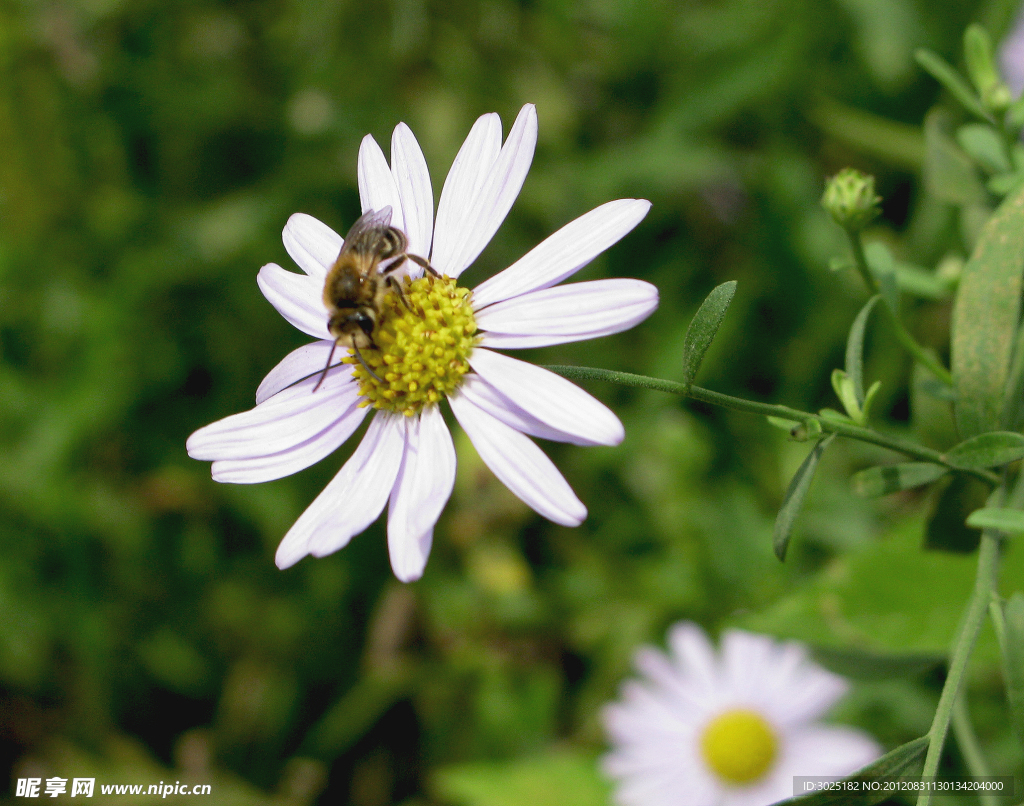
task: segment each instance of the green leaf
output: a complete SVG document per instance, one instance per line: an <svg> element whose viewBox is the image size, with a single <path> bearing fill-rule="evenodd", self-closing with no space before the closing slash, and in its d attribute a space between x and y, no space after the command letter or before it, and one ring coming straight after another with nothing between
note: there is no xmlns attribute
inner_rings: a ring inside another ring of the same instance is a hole
<svg viewBox="0 0 1024 806"><path fill-rule="evenodd" d="M896 748L869 765L841 780L861 782L874 782L893 781L898 779L925 754L929 744L928 737L921 737ZM870 806L890 798L890 793L880 786L876 788L861 786L855 792L840 790L820 791L782 801L776 806L849 806ZM795 787L802 776L796 776Z"/></svg>
<svg viewBox="0 0 1024 806"><path fill-rule="evenodd" d="M1024 173L1018 170L993 176L986 184L986 188L995 196L1004 197L1017 190L1024 182Z"/></svg>
<svg viewBox="0 0 1024 806"><path fill-rule="evenodd" d="M951 366L959 396L954 406L958 428L964 436L971 436L1000 427L1004 393L1019 321L1022 278L1024 271L1024 187L1002 203L983 228L973 254L964 267L954 305L951 338Z"/></svg>
<svg viewBox="0 0 1024 806"><path fill-rule="evenodd" d="M775 553L780 561L784 561L793 525L805 498L822 454L834 438L835 434L829 434L818 441L804 460L792 478L776 519L773 534L773 545Z"/></svg>
<svg viewBox="0 0 1024 806"><path fill-rule="evenodd" d="M915 265L897 262L895 267L896 279L900 291L919 298L931 300L939 300L947 298L951 293L956 284L954 280L940 276L936 273Z"/></svg>
<svg viewBox="0 0 1024 806"><path fill-rule="evenodd" d="M969 26L964 33L964 44L965 60L969 75L975 87L982 96L995 84L1000 82L992 56L991 40L985 28L975 23Z"/></svg>
<svg viewBox="0 0 1024 806"><path fill-rule="evenodd" d="M881 294L886 304L894 314L899 314L899 287L896 278L896 264L887 246L880 242L872 242L865 245L865 256L872 273L876 278L879 284Z"/></svg>
<svg viewBox="0 0 1024 806"><path fill-rule="evenodd" d="M838 555L816 574L758 611L734 615L728 625L820 647L861 650L886 654L928 653L946 655L976 580L976 556L957 553L921 550L922 519L906 519L893 526L876 539ZM972 655L972 670L992 670L998 665L1000 656L992 631L982 631ZM1015 545L1003 555L1001 577L1007 580L1024 580L1024 553Z"/></svg>
<svg viewBox="0 0 1024 806"><path fill-rule="evenodd" d="M971 157L986 171L990 174L1001 174L1011 171L1011 164L1008 158L1002 138L990 125L981 123L970 123L959 128L956 133L956 139L965 152Z"/></svg>
<svg viewBox="0 0 1024 806"><path fill-rule="evenodd" d="M946 662L946 655L940 653L926 652L895 654L874 652L857 648L811 647L811 653L815 660L834 673L853 679L868 681L899 679L916 676L933 670Z"/></svg>
<svg viewBox="0 0 1024 806"><path fill-rule="evenodd" d="M1016 592L1005 602L996 604L1001 615L1000 644L1003 671L1007 697L1010 708L1011 721L1020 742L1024 745L1024 594Z"/></svg>
<svg viewBox="0 0 1024 806"><path fill-rule="evenodd" d="M944 460L956 468L972 470L999 466L1024 458L1024 435L1015 432L991 431L967 439L949 450L944 456Z"/></svg>
<svg viewBox="0 0 1024 806"><path fill-rule="evenodd" d="M918 63L952 94L961 104L966 109L982 119L989 120L989 116L979 99L965 79L939 55L927 49L922 48L915 51L915 57Z"/></svg>
<svg viewBox="0 0 1024 806"><path fill-rule="evenodd" d="M933 482L949 472L946 466L924 462L910 462L884 466L872 467L855 474L851 480L853 491L863 497L876 497L916 487Z"/></svg>
<svg viewBox="0 0 1024 806"><path fill-rule="evenodd" d="M443 767L435 772L432 779L432 788L440 800L461 806L607 806L610 800L610 787L598 772L596 759L580 754L562 752L531 758L509 761L477 762Z"/></svg>
<svg viewBox="0 0 1024 806"><path fill-rule="evenodd" d="M1013 356L1004 394L1003 403L1003 410L1001 420L1002 426L1010 430L1018 431L1024 423L1024 323L1018 329L1013 350Z"/></svg>
<svg viewBox="0 0 1024 806"><path fill-rule="evenodd" d="M926 114L924 125L925 139L925 155L924 178L927 189L940 200L957 205L971 205L983 202L987 196L972 161L957 145L947 131L950 121L949 115L939 107Z"/></svg>
<svg viewBox="0 0 1024 806"><path fill-rule="evenodd" d="M973 477L962 475L954 475L939 485L925 530L924 545L925 549L966 554L972 552L977 548L981 535L966 525L966 520L972 512L984 506L988 496L988 486Z"/></svg>
<svg viewBox="0 0 1024 806"><path fill-rule="evenodd" d="M924 153L924 139L920 128L879 116L861 109L844 105L830 99L823 99L821 103L809 112L810 119L830 136L853 147L857 153L869 155L916 173L920 171Z"/></svg>
<svg viewBox="0 0 1024 806"><path fill-rule="evenodd" d="M729 281L714 288L701 305L690 324L685 334L682 352L683 371L681 381L688 386L693 383L707 350L715 337L735 292L737 285L736 281Z"/></svg>
<svg viewBox="0 0 1024 806"><path fill-rule="evenodd" d="M852 380L854 393L859 407L863 410L864 402L863 367L863 349L865 332L869 317L880 296L876 294L863 307L853 322L847 339L845 365L847 374Z"/></svg>
<svg viewBox="0 0 1024 806"><path fill-rule="evenodd" d="M1000 508L991 508L987 507L974 511L966 520L966 524L971 527L979 529L993 529L1009 534L1024 534L1024 511Z"/></svg>

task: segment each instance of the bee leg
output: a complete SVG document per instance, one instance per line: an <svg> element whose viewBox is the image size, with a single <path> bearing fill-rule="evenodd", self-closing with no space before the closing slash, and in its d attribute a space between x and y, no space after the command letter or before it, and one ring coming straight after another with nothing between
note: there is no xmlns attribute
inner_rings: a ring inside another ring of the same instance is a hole
<svg viewBox="0 0 1024 806"><path fill-rule="evenodd" d="M435 270L426 258L411 254L406 254L407 258L423 268L435 277L440 277L439 273Z"/></svg>
<svg viewBox="0 0 1024 806"><path fill-rule="evenodd" d="M317 391L325 378L331 364L331 360L337 344L336 340L332 345L327 361L318 381L313 390L313 394Z"/></svg>
<svg viewBox="0 0 1024 806"><path fill-rule="evenodd" d="M414 312L401 286L401 283L395 278L389 275L386 279L387 284L394 290L407 310Z"/></svg>
<svg viewBox="0 0 1024 806"><path fill-rule="evenodd" d="M368 365L365 361L354 340L352 346L356 357L366 372L380 383L385 384L386 382L375 373ZM374 346L371 339L371 345Z"/></svg>

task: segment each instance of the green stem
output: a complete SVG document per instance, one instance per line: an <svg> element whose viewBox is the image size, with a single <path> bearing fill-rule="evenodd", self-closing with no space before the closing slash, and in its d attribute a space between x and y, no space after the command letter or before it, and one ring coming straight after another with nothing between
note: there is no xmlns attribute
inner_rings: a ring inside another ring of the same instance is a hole
<svg viewBox="0 0 1024 806"><path fill-rule="evenodd" d="M946 385L953 387L954 383L951 373L930 354L923 349L905 327L896 314L883 300L882 308L891 324L899 341L915 359ZM863 280L872 295L881 293L881 289L868 264L860 232L855 230L846 229L853 253L855 265Z"/></svg>
<svg viewBox="0 0 1024 806"><path fill-rule="evenodd" d="M942 453L909 441L887 436L873 430L780 405L760 403L677 382L628 373L596 368L554 365L546 368L570 379L610 381L624 385L681 395L700 401L743 412L782 418L801 423L817 421L823 431L855 439L889 449L923 461L941 464L959 472L966 472L992 484L999 483L999 476L989 471L981 470L967 471L950 465Z"/></svg>
<svg viewBox="0 0 1024 806"><path fill-rule="evenodd" d="M967 606L961 629L954 646L947 675L932 724L928 734L929 744L922 772L922 779L933 779L936 775L953 710L973 648L988 609L998 570L1000 539L996 533L990 530L984 530L981 537L975 586ZM924 790L918 798L917 806L929 806L932 792Z"/></svg>
<svg viewBox="0 0 1024 806"><path fill-rule="evenodd" d="M992 775L991 771L983 754L972 724L966 699L965 691L954 702L951 718L951 727L969 772L974 778L984 778ZM997 806L1001 805L1001 799L992 793L983 792L978 795L983 806Z"/></svg>

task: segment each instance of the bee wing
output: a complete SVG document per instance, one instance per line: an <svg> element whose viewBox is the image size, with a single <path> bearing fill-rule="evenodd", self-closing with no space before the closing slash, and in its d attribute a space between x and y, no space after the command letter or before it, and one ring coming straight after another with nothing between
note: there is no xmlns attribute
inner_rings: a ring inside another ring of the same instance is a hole
<svg viewBox="0 0 1024 806"><path fill-rule="evenodd" d="M355 221L345 237L346 246L350 241L358 241L368 233L376 234L389 227L392 216L392 207L388 205L376 211L368 211Z"/></svg>

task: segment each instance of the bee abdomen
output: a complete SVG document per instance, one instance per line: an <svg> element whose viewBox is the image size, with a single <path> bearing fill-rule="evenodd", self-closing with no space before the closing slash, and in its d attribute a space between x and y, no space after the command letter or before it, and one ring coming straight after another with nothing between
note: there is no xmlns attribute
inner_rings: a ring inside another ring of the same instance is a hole
<svg viewBox="0 0 1024 806"><path fill-rule="evenodd" d="M379 254L382 259L386 259L398 255L404 254L407 246L407 239L403 232L393 227L389 227L381 234L379 250Z"/></svg>

